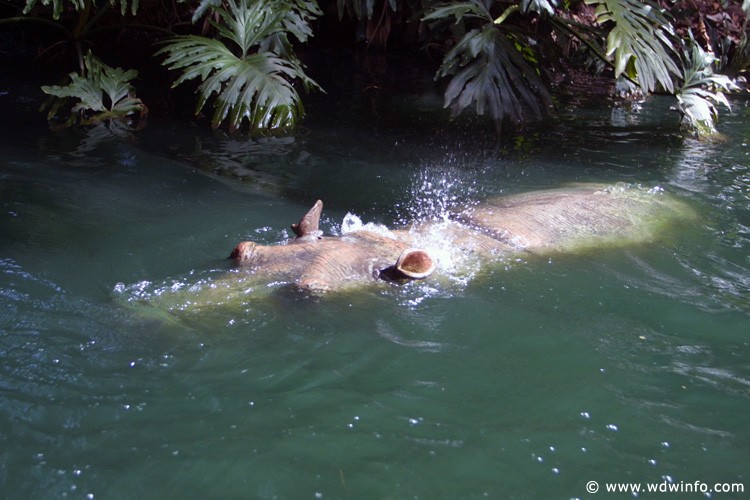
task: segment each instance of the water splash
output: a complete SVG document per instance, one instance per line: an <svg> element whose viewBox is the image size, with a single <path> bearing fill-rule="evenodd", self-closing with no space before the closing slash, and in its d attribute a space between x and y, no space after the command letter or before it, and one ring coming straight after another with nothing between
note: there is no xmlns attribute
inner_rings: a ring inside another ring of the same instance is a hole
<svg viewBox="0 0 750 500"><path fill-rule="evenodd" d="M355 214L348 212L343 219L340 230L341 236L359 231L366 231L371 232L395 239L395 234L384 225L371 222L363 223L362 219Z"/></svg>
<svg viewBox="0 0 750 500"><path fill-rule="evenodd" d="M477 203L483 194L483 189L477 180L482 177L482 172L473 171L469 172L450 166L432 166L421 169L414 175L409 192L409 202L405 204L408 220L415 221L421 221L434 220L446 222L450 220L452 215L460 212Z"/></svg>

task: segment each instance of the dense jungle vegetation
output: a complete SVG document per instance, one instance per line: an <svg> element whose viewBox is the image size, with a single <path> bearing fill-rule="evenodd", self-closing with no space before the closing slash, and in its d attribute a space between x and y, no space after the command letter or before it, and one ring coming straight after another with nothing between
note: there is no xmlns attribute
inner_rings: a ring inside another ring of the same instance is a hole
<svg viewBox="0 0 750 500"><path fill-rule="evenodd" d="M452 2L429 0L199 0L181 1L139 0L9 0L4 3L0 25L0 46L5 53L16 52L12 65L33 59L61 67L60 80L41 89L51 97L45 108L51 123L61 126L115 121L131 127L144 126L149 104L140 99L133 82L141 69L157 61L171 78L161 91L167 93L170 86L196 90L195 114L206 114L212 126L242 133L290 133L305 115L301 93L325 91L307 75L301 52L315 35L324 43L370 51L411 51L428 60L437 60L435 78L443 87L445 104L453 113L472 112L490 117L499 133L503 126L541 118L552 110L555 90L576 81L579 91L608 92L625 100L653 92L673 95L685 132L702 135L714 133L720 109L729 107L726 92L741 91L750 65L747 22L750 0L472 0ZM127 52L134 39L149 47L149 56Z"/></svg>

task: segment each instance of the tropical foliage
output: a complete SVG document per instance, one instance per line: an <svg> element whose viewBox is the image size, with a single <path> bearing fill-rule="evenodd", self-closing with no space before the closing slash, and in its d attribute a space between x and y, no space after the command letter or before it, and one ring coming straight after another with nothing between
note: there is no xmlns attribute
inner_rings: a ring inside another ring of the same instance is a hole
<svg viewBox="0 0 750 500"><path fill-rule="evenodd" d="M246 0L228 0L227 6L215 5L210 8L218 20L210 20L217 33L217 38L193 35L171 38L158 54L167 54L164 64L174 70L182 70L181 76L175 81L174 86L198 77L202 82L198 89L199 96L196 113L200 113L208 100L215 99L212 125L217 128L226 121L231 130L238 130L246 120L252 132L290 130L296 125L304 111L300 97L293 84L296 79L307 89L320 87L305 74L300 62L295 56L288 38L290 34L303 43L312 34L308 22L320 14L316 4L309 2Z"/></svg>
<svg viewBox="0 0 750 500"><path fill-rule="evenodd" d="M64 86L46 86L41 88L44 92L57 98L52 105L48 115L50 119L55 119L71 98L74 102L70 111L64 114L69 115L66 125L76 122L85 125L93 125L112 120L124 121L138 112L140 122L146 116L147 109L143 102L134 96L134 90L130 83L137 75L137 71L109 67L93 56L90 51L84 56L84 74L69 73L70 83Z"/></svg>
<svg viewBox="0 0 750 500"><path fill-rule="evenodd" d="M729 109L730 105L722 91L731 91L733 86L732 82L727 76L714 74L712 67L716 60L714 56L705 52L695 41L691 39L691 45L686 52L687 56L683 66L683 72L682 85L676 94L682 116L683 126L699 135L709 135L716 132L714 124L718 118L718 112L716 105L721 104Z"/></svg>
<svg viewBox="0 0 750 500"><path fill-rule="evenodd" d="M68 0L65 2L62 0L41 0L41 4L46 7L52 6L52 15L55 20L59 19L66 5L78 12L90 11L97 8L102 9L111 6L116 6L115 0L111 0L100 5L98 5L90 0ZM130 4L130 9L128 9L128 0L120 0L120 12L124 16L129 10L134 16L138 10L139 0L133 0ZM37 5L37 0L27 0L23 12L25 14L32 12Z"/></svg>
<svg viewBox="0 0 750 500"><path fill-rule="evenodd" d="M612 27L607 35L606 42L606 57L613 59L614 77L624 74L632 80L636 80L644 92L652 92L660 86L671 93L674 89L673 77L680 73L674 58L676 54L674 48L675 35L671 25L663 12L656 6L641 0L586 0L587 4L596 6L597 23L604 25L611 23Z"/></svg>
<svg viewBox="0 0 750 500"><path fill-rule="evenodd" d="M507 118L517 122L530 115L537 116L549 106L550 98L543 76L545 69L553 66L549 53L556 57L576 40L589 61L598 59L608 67L614 81L619 78L617 90L636 84L642 93L663 92L676 95L683 125L689 130L700 133L710 133L718 116L716 104L729 105L722 93L729 90L728 79L712 73L712 65L718 59L707 57L697 44L685 44L676 31L669 12L649 0L585 0L585 6L593 7L593 18L587 19L571 8L562 8L553 0L522 0L513 4L489 0L469 0L436 5L422 18L424 22L451 21L461 25L463 34L445 55L436 77L452 76L445 93L445 103L456 114L474 103L479 115L488 109L495 123ZM746 34L734 52L735 66L746 49ZM542 43L538 35L541 25L546 25L553 35ZM590 61L588 67L603 67ZM557 42L558 51L549 50Z"/></svg>
<svg viewBox="0 0 750 500"><path fill-rule="evenodd" d="M502 23L502 16L494 20L484 4L476 1L442 5L431 12L422 20L429 21L452 16L458 23L469 17L470 23L480 26L467 31L454 47L447 52L437 73L437 78L453 75L446 89L444 98L446 107L451 107L455 116L474 102L477 115L488 113L498 127L506 116L517 123L522 121L527 111L541 118L543 107L551 104L551 99L540 77L533 50L525 37L497 29L497 24Z"/></svg>
<svg viewBox="0 0 750 500"><path fill-rule="evenodd" d="M304 111L299 89L322 90L308 75L294 50L313 36L313 22L325 12L336 15L341 23L356 23L356 37L365 41L367 50L385 50L396 32L400 43L420 43L430 57L439 49L441 61L437 66L435 79L445 84L444 103L454 116L468 110L489 117L499 131L502 125L540 117L552 108L554 87L576 75L592 72L599 78L610 77L614 93L662 93L674 95L684 128L702 134L713 132L720 108L729 106L724 94L732 89L729 78L742 78L750 69L750 46L747 23L750 12L750 0L723 0L719 2L693 2L686 0L472 0L445 2L437 0L321 0L322 10L315 0L188 0L178 3L154 1L145 8L136 0L8 0L18 2L17 15L0 19L0 24L27 20L55 28L64 38L50 47L74 47L78 69L63 86L45 87L45 92L62 100L53 106L53 117L67 109L72 113L70 122L81 123L145 113L145 105L132 94L133 72L107 67L91 54L82 53L87 45L98 53L92 35L131 29L170 34L160 40L158 55L164 58L162 64L172 72L173 86L196 85L196 115L209 114L212 126L253 133L288 133L301 121ZM178 37L171 30L185 19L192 19L192 25Z"/></svg>

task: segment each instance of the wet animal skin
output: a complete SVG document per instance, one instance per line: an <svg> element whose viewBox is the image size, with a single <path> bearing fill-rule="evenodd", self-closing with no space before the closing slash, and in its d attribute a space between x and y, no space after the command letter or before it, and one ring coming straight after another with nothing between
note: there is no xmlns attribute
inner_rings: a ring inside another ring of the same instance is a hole
<svg viewBox="0 0 750 500"><path fill-rule="evenodd" d="M593 185L580 185L569 187L488 199L475 207L455 214L450 224L428 221L413 224L410 228L398 229L384 233L362 230L347 233L341 236L323 236L318 226L323 206L319 199L300 222L291 226L297 237L287 244L262 245L251 242L240 242L229 255L237 264L263 279L289 282L302 289L317 292L344 290L364 283L383 280L394 281L427 278L436 268L436 259L419 245L430 233L439 229L452 245L460 250L474 254L484 261L495 261L513 254L544 254L579 251L593 248L641 243L655 239L663 225L693 213L683 203L665 193L633 187Z"/></svg>

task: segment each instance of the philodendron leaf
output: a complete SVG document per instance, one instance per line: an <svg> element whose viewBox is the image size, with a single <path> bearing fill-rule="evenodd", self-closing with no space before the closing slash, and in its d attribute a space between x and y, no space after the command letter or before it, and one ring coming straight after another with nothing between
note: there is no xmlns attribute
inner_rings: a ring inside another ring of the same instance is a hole
<svg viewBox="0 0 750 500"><path fill-rule="evenodd" d="M599 24L614 23L607 37L607 56L614 59L615 78L624 74L637 82L645 92L652 92L660 85L669 92L674 92L674 78L680 73L672 43L673 31L671 24L659 8L645 0L585 0L585 4L596 5L595 13Z"/></svg>
<svg viewBox="0 0 750 500"><path fill-rule="evenodd" d="M212 126L218 127L226 122L232 131L240 129L246 122L252 132L287 130L294 127L303 114L301 99L293 84L300 81L306 89L319 88L306 74L293 52L287 36L288 32L302 42L312 33L307 22L320 12L315 3L308 0L280 0L265 2L258 0L228 0L227 7L213 7L220 20L213 22L220 36L232 44L227 45L223 40L199 36L184 36L173 38L157 53L167 56L163 64L170 69L183 71L174 86L193 79L200 79L196 114L200 113L210 100L213 104Z"/></svg>
<svg viewBox="0 0 750 500"><path fill-rule="evenodd" d="M74 73L69 74L70 83L65 86L48 86L42 87L43 92L61 99L72 98L76 100L70 113L79 115L81 123L89 124L114 118L124 118L137 112L144 114L146 110L145 105L138 99L133 96L133 89L129 82L137 76L137 71L109 67L96 58L89 51L84 57L85 76ZM52 111L57 111L60 106L54 106Z"/></svg>
<svg viewBox="0 0 750 500"><path fill-rule="evenodd" d="M422 21L427 21L444 20L445 18L454 17L457 23L466 16L481 18L487 21L492 21L492 16L485 6L479 0L470 0L472 1L446 3L440 4L429 10L427 14L422 19Z"/></svg>
<svg viewBox="0 0 750 500"><path fill-rule="evenodd" d="M731 110L730 105L723 92L732 90L734 85L728 77L713 73L712 65L715 61L715 57L707 53L691 38L691 46L686 49L683 65L683 83L676 93L678 108L682 116L682 126L698 135L710 135L716 132L715 124L718 118L717 105L723 105Z"/></svg>
<svg viewBox="0 0 750 500"><path fill-rule="evenodd" d="M536 117L540 117L545 106L551 103L551 99L535 67L518 49L519 41L509 39L490 22L482 28L470 31L447 53L436 77L454 75L445 92L445 107L451 107L454 116L473 103L478 115L488 113L498 125L506 117L516 122L521 122L529 111Z"/></svg>

